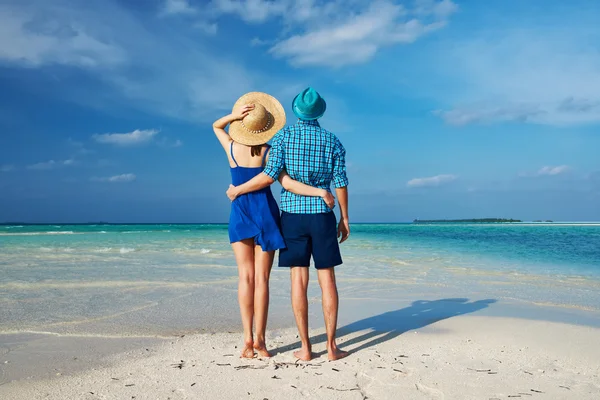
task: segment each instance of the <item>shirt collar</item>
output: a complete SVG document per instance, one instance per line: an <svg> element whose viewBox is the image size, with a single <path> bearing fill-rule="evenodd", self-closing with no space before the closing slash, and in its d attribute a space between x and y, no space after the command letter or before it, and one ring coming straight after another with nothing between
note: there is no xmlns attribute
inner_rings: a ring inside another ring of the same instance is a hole
<svg viewBox="0 0 600 400"><path fill-rule="evenodd" d="M298 119L297 124L302 125L315 126L320 127L318 120L306 120Z"/></svg>

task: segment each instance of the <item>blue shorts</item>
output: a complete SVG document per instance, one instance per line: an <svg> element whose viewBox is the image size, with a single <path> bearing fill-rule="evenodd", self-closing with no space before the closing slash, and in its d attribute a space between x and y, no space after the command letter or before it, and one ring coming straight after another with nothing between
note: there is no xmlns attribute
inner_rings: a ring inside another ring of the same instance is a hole
<svg viewBox="0 0 600 400"><path fill-rule="evenodd" d="M298 214L282 212L281 219L281 229L287 248L279 250L279 267L308 267L312 256L316 269L330 268L342 264L342 260L337 239L337 227L336 218L334 212L314 214Z"/></svg>

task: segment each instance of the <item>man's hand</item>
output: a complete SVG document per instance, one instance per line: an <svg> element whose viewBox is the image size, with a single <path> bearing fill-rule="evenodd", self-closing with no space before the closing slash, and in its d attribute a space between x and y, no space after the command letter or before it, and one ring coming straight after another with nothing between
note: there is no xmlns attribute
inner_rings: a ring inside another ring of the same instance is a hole
<svg viewBox="0 0 600 400"><path fill-rule="evenodd" d="M230 185L226 193L228 198L232 201L233 201L240 195L236 186L230 184Z"/></svg>
<svg viewBox="0 0 600 400"><path fill-rule="evenodd" d="M323 190L321 197L329 208L332 209L336 208L335 207L335 198L329 191L325 190Z"/></svg>
<svg viewBox="0 0 600 400"><path fill-rule="evenodd" d="M349 223L347 219L342 219L339 221L338 228L338 238L340 239L340 243L342 243L347 240L350 234L350 230Z"/></svg>

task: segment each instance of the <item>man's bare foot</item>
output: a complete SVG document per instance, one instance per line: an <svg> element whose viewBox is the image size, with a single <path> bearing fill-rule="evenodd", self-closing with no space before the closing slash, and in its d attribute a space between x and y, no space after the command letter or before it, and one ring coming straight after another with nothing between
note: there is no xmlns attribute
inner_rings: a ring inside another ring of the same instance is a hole
<svg viewBox="0 0 600 400"><path fill-rule="evenodd" d="M272 357L271 356L271 355L267 349L265 343L260 343L256 342L258 343L254 343L254 348L257 352L259 357L268 358Z"/></svg>
<svg viewBox="0 0 600 400"><path fill-rule="evenodd" d="M313 356L311 349L302 347L300 350L296 351L293 353L296 358L303 361L311 361Z"/></svg>
<svg viewBox="0 0 600 400"><path fill-rule="evenodd" d="M333 361L341 359L349 355L349 352L338 349L340 348L334 347L336 348L328 349L328 357L329 361Z"/></svg>
<svg viewBox="0 0 600 400"><path fill-rule="evenodd" d="M253 347L253 342L251 341L247 342L246 342L242 351L240 358L254 358L255 355Z"/></svg>

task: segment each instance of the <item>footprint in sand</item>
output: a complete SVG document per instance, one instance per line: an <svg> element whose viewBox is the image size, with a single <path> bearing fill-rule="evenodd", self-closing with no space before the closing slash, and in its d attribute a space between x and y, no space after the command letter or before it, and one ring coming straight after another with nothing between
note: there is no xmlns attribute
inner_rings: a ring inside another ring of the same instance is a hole
<svg viewBox="0 0 600 400"><path fill-rule="evenodd" d="M444 393L436 389L428 387L420 383L416 383L415 385L418 391L419 391L429 396L433 400L444 400Z"/></svg>

